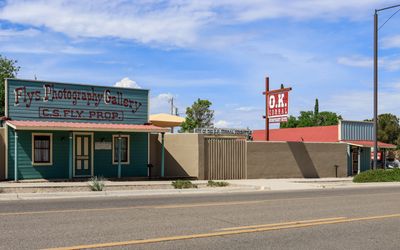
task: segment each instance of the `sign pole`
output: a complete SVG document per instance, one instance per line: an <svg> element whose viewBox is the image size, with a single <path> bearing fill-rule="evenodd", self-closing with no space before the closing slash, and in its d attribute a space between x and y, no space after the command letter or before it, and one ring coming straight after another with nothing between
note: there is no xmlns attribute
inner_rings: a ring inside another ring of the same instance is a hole
<svg viewBox="0 0 400 250"><path fill-rule="evenodd" d="M266 108L265 125L265 140L268 141L269 141L269 125L268 108L268 101L269 83L269 77L266 77L265 88L265 102Z"/></svg>

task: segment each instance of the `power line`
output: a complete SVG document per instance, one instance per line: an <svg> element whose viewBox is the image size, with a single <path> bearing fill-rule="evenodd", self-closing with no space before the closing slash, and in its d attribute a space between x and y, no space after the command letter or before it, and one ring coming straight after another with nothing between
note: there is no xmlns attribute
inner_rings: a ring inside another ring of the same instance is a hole
<svg viewBox="0 0 400 250"><path fill-rule="evenodd" d="M379 31L390 19L400 11L400 8L390 16L378 29Z"/></svg>

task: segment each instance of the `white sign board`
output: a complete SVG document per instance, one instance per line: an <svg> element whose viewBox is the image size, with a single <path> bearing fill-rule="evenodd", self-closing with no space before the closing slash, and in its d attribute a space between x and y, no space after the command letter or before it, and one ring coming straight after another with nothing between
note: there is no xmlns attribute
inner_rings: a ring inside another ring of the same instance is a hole
<svg viewBox="0 0 400 250"><path fill-rule="evenodd" d="M112 143L110 142L95 142L95 150L111 150L112 148Z"/></svg>

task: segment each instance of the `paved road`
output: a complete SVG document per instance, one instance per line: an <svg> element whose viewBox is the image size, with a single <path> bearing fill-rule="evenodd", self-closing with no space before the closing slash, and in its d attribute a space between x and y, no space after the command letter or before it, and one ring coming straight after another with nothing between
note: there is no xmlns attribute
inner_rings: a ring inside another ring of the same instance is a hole
<svg viewBox="0 0 400 250"><path fill-rule="evenodd" d="M97 247L121 249L310 249L400 249L400 190L392 188L359 189L276 192L267 191L263 192L205 195L179 195L158 197L82 199L31 201L18 201L0 202L0 249L34 249L64 247L70 248L76 246L80 248Z"/></svg>

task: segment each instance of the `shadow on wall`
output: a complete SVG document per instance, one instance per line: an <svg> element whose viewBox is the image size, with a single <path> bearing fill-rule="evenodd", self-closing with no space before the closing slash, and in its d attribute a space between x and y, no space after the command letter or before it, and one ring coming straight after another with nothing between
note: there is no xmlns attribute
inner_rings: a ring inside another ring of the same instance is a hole
<svg viewBox="0 0 400 250"><path fill-rule="evenodd" d="M293 142L247 142L247 174L248 178L315 178L338 177L347 177L347 145L340 143L315 143Z"/></svg>
<svg viewBox="0 0 400 250"><path fill-rule="evenodd" d="M194 177L189 175L182 165L176 160L174 156L170 151L165 148L165 161L164 163L165 177ZM151 177L161 177L161 143L158 139L158 135L151 135L150 140L150 162L153 166L153 169L151 171Z"/></svg>
<svg viewBox="0 0 400 250"><path fill-rule="evenodd" d="M300 142L287 142L288 145L300 171L301 171L303 177L306 178L319 178L319 176L315 166L306 147L304 143Z"/></svg>

